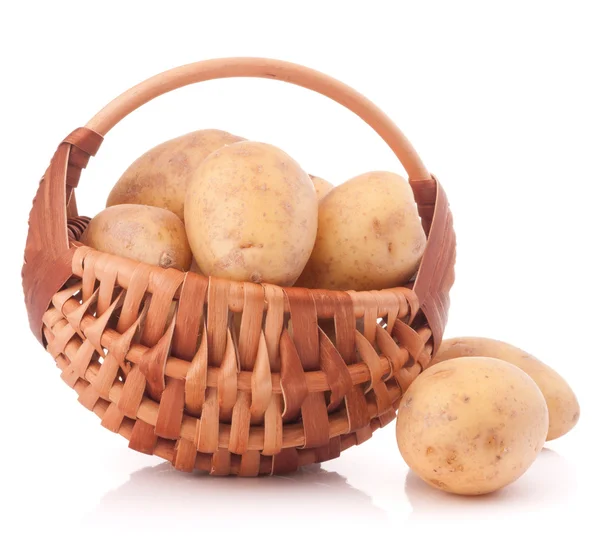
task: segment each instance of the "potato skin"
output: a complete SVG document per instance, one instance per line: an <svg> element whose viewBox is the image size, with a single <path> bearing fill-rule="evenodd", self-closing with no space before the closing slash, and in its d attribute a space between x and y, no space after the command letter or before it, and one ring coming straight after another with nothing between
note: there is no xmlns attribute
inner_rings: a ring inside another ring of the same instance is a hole
<svg viewBox="0 0 600 549"><path fill-rule="evenodd" d="M319 226L315 245L307 266L296 285L306 287L339 290L375 290L399 286L407 282L417 270L425 248L426 240L410 185L402 176L388 172L369 172L354 178L331 190L319 203Z"/></svg>
<svg viewBox="0 0 600 549"><path fill-rule="evenodd" d="M169 209L183 220L185 195L190 178L197 168L208 155L223 146L243 140L244 139L221 130L207 129L189 133L163 143L149 150L140 157L125 171L111 191L107 200L107 206L122 204L142 204Z"/></svg>
<svg viewBox="0 0 600 549"><path fill-rule="evenodd" d="M561 437L572 429L578 421L580 416L580 407L576 396L570 386L557 372L528 353L507 343L487 338L471 337L463 337L444 340L441 344L437 354L432 361L431 365L450 359L465 356L479 356L497 358L515 365L531 377L537 384L545 398L549 412L549 428L546 440L551 440Z"/></svg>
<svg viewBox="0 0 600 549"><path fill-rule="evenodd" d="M182 270L189 270L192 256L187 240L183 223L175 214L167 210L150 206L125 204L110 207L102 211L92 219L81 237L82 243L100 251L166 268L171 267Z"/></svg>
<svg viewBox="0 0 600 549"><path fill-rule="evenodd" d="M309 177L294 160L281 150L269 144L245 141L222 148L208 157L198 169L189 185L185 206L185 224L191 248L201 271L208 275L243 281L264 282L285 286L292 285L299 276L309 257L316 237L318 212L316 192Z"/></svg>
<svg viewBox="0 0 600 549"><path fill-rule="evenodd" d="M320 201L335 187L331 183L322 178L308 174L314 185L317 196L318 201Z"/></svg>
<svg viewBox="0 0 600 549"><path fill-rule="evenodd" d="M397 422L397 440L402 456L413 471L430 485L452 493L470 495L488 493L501 488L514 481L526 471L543 447L548 427L548 411L541 391L529 376L513 365L497 359L480 357L463 357L439 363L420 374L405 393L400 404Z"/></svg>

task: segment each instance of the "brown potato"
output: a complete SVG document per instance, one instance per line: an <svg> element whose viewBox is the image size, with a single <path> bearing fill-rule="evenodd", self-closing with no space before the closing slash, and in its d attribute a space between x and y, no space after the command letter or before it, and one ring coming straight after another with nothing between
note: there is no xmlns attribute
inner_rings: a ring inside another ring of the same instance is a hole
<svg viewBox="0 0 600 549"><path fill-rule="evenodd" d="M293 284L306 264L314 243L317 227L317 201L315 189L309 177L294 160L278 148L267 144L245 141L219 149L205 160L190 181L185 204L185 223L191 248L200 269L204 274L237 280L272 283L285 286Z"/></svg>
<svg viewBox="0 0 600 549"><path fill-rule="evenodd" d="M183 220L185 195L190 178L197 168L208 155L223 146L243 140L242 138L217 129L207 129L193 132L165 142L149 150L136 160L124 173L113 188L107 200L107 206L122 204L142 204L164 208L173 212Z"/></svg>
<svg viewBox="0 0 600 549"><path fill-rule="evenodd" d="M182 270L189 270L192 256L187 240L183 223L175 214L167 210L150 206L125 204L110 207L102 211L92 219L81 237L82 243L100 251L166 268L171 267Z"/></svg>
<svg viewBox="0 0 600 549"><path fill-rule="evenodd" d="M452 493L474 495L495 491L514 481L526 471L542 449L548 429L548 410L541 391L529 376L512 364L494 358L464 357L441 362L420 374L404 394L399 407L397 422L397 441L401 454L411 469L430 485Z"/></svg>
<svg viewBox="0 0 600 549"><path fill-rule="evenodd" d="M332 189L319 203L318 233L313 251L306 267L296 285L311 288L347 290L374 290L400 286L409 281L418 268L425 248L426 240L410 185L401 176L388 172L370 172L354 178Z"/></svg>
<svg viewBox="0 0 600 549"><path fill-rule="evenodd" d="M309 176L313 182L317 196L318 201L320 201L335 187L331 183L322 178L315 176L309 174Z"/></svg>
<svg viewBox="0 0 600 549"><path fill-rule="evenodd" d="M491 339L474 337L465 337L444 340L431 364L432 365L449 359L466 356L477 356L497 358L509 362L522 370L532 378L540 389L546 401L549 412L549 428L546 440L552 440L564 435L572 429L578 421L580 416L580 407L576 396L571 388L559 374L548 366L523 350L503 342Z"/></svg>

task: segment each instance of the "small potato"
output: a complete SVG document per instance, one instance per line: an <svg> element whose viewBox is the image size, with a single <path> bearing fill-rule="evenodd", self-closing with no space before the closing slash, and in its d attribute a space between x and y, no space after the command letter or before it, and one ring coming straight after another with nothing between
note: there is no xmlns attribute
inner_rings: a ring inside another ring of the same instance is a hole
<svg viewBox="0 0 600 549"><path fill-rule="evenodd" d="M185 204L185 223L191 248L199 268L204 274L241 281L264 282L286 286L293 284L305 266L315 241L318 211L316 193L310 178L293 159L280 149L268 144L244 141L219 149L203 162L190 181Z"/></svg>
<svg viewBox="0 0 600 549"><path fill-rule="evenodd" d="M433 365L446 360L466 356L478 356L496 358L509 362L522 370L532 378L540 389L547 403L549 414L549 428L546 440L552 440L564 435L574 427L580 416L580 407L574 392L564 379L554 370L523 350L503 342L491 339L474 337L464 337L444 340L431 363Z"/></svg>
<svg viewBox="0 0 600 549"><path fill-rule="evenodd" d="M548 428L548 410L541 391L529 376L513 365L497 359L478 357L463 357L442 362L421 373L404 394L399 407L397 422L397 441L401 454L411 469L427 483L448 492L471 495L488 493L500 489L520 477L531 465L543 447Z"/></svg>
<svg viewBox="0 0 600 549"><path fill-rule="evenodd" d="M318 201L321 201L325 195L329 193L334 187L331 183L322 178L315 176L309 174L309 176L313 182L317 196Z"/></svg>
<svg viewBox="0 0 600 549"><path fill-rule="evenodd" d="M208 129L193 132L162 143L143 154L123 174L111 191L107 201L107 206L122 204L142 204L169 209L183 220L185 195L190 178L197 168L208 155L222 147L244 139L221 130Z"/></svg>
<svg viewBox="0 0 600 549"><path fill-rule="evenodd" d="M311 288L346 290L374 290L400 286L409 281L418 268L425 248L426 239L410 184L401 176L388 172L370 172L354 178L331 190L319 203L318 233L313 251L306 267L296 285Z"/></svg>
<svg viewBox="0 0 600 549"><path fill-rule="evenodd" d="M150 206L138 205L116 205L103 210L91 220L81 239L82 243L100 251L166 268L171 267L182 270L189 270L192 256L187 240L183 223L175 214L167 210Z"/></svg>

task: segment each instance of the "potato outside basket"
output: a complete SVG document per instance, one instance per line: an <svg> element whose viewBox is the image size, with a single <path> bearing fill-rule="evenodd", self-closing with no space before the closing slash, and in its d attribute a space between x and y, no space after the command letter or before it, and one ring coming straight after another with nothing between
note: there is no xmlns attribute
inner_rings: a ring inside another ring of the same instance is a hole
<svg viewBox="0 0 600 549"><path fill-rule="evenodd" d="M429 173L405 136L381 110L353 89L319 72L287 62L255 58L230 58L198 62L170 70L140 83L111 102L85 126L75 130L60 144L41 182L31 210L23 271L23 285L31 329L62 370L61 378L79 394L79 402L102 418L102 426L127 438L132 449L166 458L179 470L201 469L217 475L251 476L288 473L301 466L335 458L345 449L370 438L373 431L394 419L401 395L438 349L447 319L449 290L454 280L455 238L446 196L438 181ZM147 265L84 247L78 240L90 219L77 214L74 191L91 155L96 155L105 134L128 114L155 97L188 84L227 77L259 77L285 81L319 92L348 108L370 125L395 153L408 174L428 240L422 263L414 284L380 291L328 291L231 281ZM326 335L317 322L332 318L335 334ZM233 313L242 313L239 330L232 321Z"/></svg>

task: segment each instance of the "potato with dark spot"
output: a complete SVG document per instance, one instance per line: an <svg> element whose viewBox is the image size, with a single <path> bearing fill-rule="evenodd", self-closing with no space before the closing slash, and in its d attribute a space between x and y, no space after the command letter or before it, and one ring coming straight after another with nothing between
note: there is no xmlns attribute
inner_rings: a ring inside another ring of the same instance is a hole
<svg viewBox="0 0 600 549"><path fill-rule="evenodd" d="M526 471L542 449L548 430L548 411L543 395L533 380L516 366L498 359L477 357L464 357L441 362L420 374L402 397L397 418L397 440L400 451L407 464L418 476L431 485L452 493L470 495L489 493L499 489L514 481Z"/></svg>
<svg viewBox="0 0 600 549"><path fill-rule="evenodd" d="M198 167L209 154L222 147L244 139L221 130L208 129L193 132L165 142L149 150L136 160L124 173L113 188L107 200L107 206L122 204L142 204L169 209L183 220L185 195L190 178Z"/></svg>
<svg viewBox="0 0 600 549"><path fill-rule="evenodd" d="M220 149L208 157L197 170L189 184L185 205L185 224L191 248L199 268L204 274L242 281L266 282L283 286L292 285L306 264L314 244L317 228L318 206L316 193L311 179L293 159L280 149L268 144L244 141Z"/></svg>
<svg viewBox="0 0 600 549"><path fill-rule="evenodd" d="M507 343L487 338L473 337L464 337L444 340L430 365L454 358L466 356L478 356L496 358L509 362L522 370L531 377L540 389L547 403L549 414L549 428L546 440L551 440L561 437L572 429L578 421L580 416L580 408L576 395L568 384L557 372L528 353Z"/></svg>
<svg viewBox="0 0 600 549"><path fill-rule="evenodd" d="M319 203L318 233L313 251L305 270L295 285L311 288L346 290L375 290L399 286L408 282L418 269L425 247L426 239L412 191L407 181L399 175L388 172L369 172L354 178L332 189Z"/></svg>
<svg viewBox="0 0 600 549"><path fill-rule="evenodd" d="M331 183L320 177L308 174L314 185L317 196L318 201L320 201L335 187Z"/></svg>
<svg viewBox="0 0 600 549"><path fill-rule="evenodd" d="M150 206L125 204L110 207L102 211L92 219L81 237L81 243L100 251L166 268L170 267L182 270L188 270L193 259L186 236L184 224L175 214L165 209Z"/></svg>

